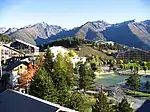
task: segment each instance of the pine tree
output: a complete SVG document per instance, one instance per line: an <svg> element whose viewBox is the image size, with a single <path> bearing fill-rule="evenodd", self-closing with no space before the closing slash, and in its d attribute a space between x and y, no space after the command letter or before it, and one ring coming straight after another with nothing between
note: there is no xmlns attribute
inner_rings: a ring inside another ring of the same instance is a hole
<svg viewBox="0 0 150 112"><path fill-rule="evenodd" d="M68 87L71 88L77 85L77 83L76 79L77 79L74 73L73 64L70 59L70 56L69 58L67 54L65 57L64 57L67 69L66 78Z"/></svg>
<svg viewBox="0 0 150 112"><path fill-rule="evenodd" d="M115 112L133 112L133 110L130 106L130 105L127 100L126 98L123 98L121 102L118 104L118 108L116 109L119 109Z"/></svg>
<svg viewBox="0 0 150 112"><path fill-rule="evenodd" d="M91 65L90 64L86 62L86 63L80 65L79 70L79 87L80 89L84 89L85 92L87 89L90 89L92 84L94 83L95 75L91 68Z"/></svg>
<svg viewBox="0 0 150 112"><path fill-rule="evenodd" d="M48 72L44 69L46 68L39 68L38 72L37 72L35 77L33 81L31 83L29 91L29 94L45 100L46 100L57 103L56 89L54 88L52 79L51 78L48 74Z"/></svg>
<svg viewBox="0 0 150 112"><path fill-rule="evenodd" d="M129 77L126 82L126 85L130 87L131 89L135 89L136 90L140 89L141 84L140 81L140 76L136 73L135 73Z"/></svg>
<svg viewBox="0 0 150 112"><path fill-rule="evenodd" d="M69 59L64 57L59 53L57 56L55 61L54 62L54 69L52 78L53 78L54 85L57 90L59 103L60 105L65 106L69 99L69 94L70 94L69 92L70 90L73 86L73 80L74 82L73 73L73 66L72 68L71 63Z"/></svg>
<svg viewBox="0 0 150 112"><path fill-rule="evenodd" d="M52 73L53 66L54 62L53 60L54 56L51 52L49 47L48 47L44 58L45 58L44 62L44 66L46 70L50 73Z"/></svg>
<svg viewBox="0 0 150 112"><path fill-rule="evenodd" d="M106 95L101 91L96 97L96 101L95 105L92 106L92 112L112 112L112 108L110 106Z"/></svg>
<svg viewBox="0 0 150 112"><path fill-rule="evenodd" d="M54 67L53 76L52 77L54 82L55 88L59 89L58 90L62 89L66 89L67 87L67 82L66 77L67 73L66 75L67 71L67 69L65 61L63 56L59 53L56 58L54 62Z"/></svg>
<svg viewBox="0 0 150 112"><path fill-rule="evenodd" d="M150 81L149 80L145 83L145 87L148 93L149 91L150 93Z"/></svg>

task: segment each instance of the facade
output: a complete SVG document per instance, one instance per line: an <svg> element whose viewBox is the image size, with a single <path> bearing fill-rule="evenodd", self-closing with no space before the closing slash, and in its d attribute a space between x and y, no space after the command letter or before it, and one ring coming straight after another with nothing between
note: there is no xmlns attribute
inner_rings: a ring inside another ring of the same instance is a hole
<svg viewBox="0 0 150 112"><path fill-rule="evenodd" d="M12 64L7 66L7 68L3 70L3 75L7 75L5 74L9 75L10 79L9 77L9 82L12 87L15 87L18 82L18 78L21 76L19 75L27 71L29 63L24 61L16 61L16 62Z"/></svg>
<svg viewBox="0 0 150 112"><path fill-rule="evenodd" d="M5 60L12 58L10 57L20 56L24 56L25 54L16 49L15 50L12 46L11 48L10 45L12 43L7 44L1 43L0 48L1 60L3 61L7 61Z"/></svg>
<svg viewBox="0 0 150 112"><path fill-rule="evenodd" d="M10 44L4 44L2 43L0 47L1 55L2 62L4 60L6 60L12 57L12 55L18 55L20 53L16 51L18 50L14 50L13 48L10 48Z"/></svg>
<svg viewBox="0 0 150 112"><path fill-rule="evenodd" d="M52 46L54 47L50 47L51 53L55 54L54 55L54 58L56 58L57 54L60 53L63 55L70 53L68 52L70 51L65 48L61 46Z"/></svg>
<svg viewBox="0 0 150 112"><path fill-rule="evenodd" d="M114 44L114 42L112 41L103 41L99 43L104 44L108 44L113 46Z"/></svg>
<svg viewBox="0 0 150 112"><path fill-rule="evenodd" d="M123 60L133 60L146 61L150 61L150 52L136 48L133 49L132 49L125 51L119 52L116 57L116 59Z"/></svg>
<svg viewBox="0 0 150 112"><path fill-rule="evenodd" d="M31 44L18 39L16 39L15 42L13 42L10 46L17 50L18 50L26 54L26 55L30 54L28 55L34 54L35 55L39 55L39 47L36 46Z"/></svg>
<svg viewBox="0 0 150 112"><path fill-rule="evenodd" d="M70 51L65 48L61 46L55 46L50 48L51 51L54 55L54 60L59 52L60 53L63 55L68 54ZM74 67L75 69L76 63L80 62L85 63L86 59L86 57L80 57L77 55L73 56L75 57L70 57L70 59L73 65L73 69Z"/></svg>

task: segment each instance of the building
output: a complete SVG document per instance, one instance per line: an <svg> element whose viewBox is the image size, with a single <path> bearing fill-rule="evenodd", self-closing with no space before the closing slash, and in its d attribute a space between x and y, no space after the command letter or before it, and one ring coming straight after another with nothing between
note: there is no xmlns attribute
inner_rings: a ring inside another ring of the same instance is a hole
<svg viewBox="0 0 150 112"><path fill-rule="evenodd" d="M56 58L57 54L60 53L63 55L70 53L68 52L70 51L65 48L61 46L52 46L54 47L50 47L51 53L55 54L54 55L54 58Z"/></svg>
<svg viewBox="0 0 150 112"><path fill-rule="evenodd" d="M27 94L24 94L20 92L12 90L7 90L2 93L0 93L0 111L3 112L77 112L77 111L61 106L57 104L52 103L41 99Z"/></svg>
<svg viewBox="0 0 150 112"><path fill-rule="evenodd" d="M39 55L39 47L36 46L31 44L18 39L16 39L15 42L13 42L10 46L10 47L14 47L13 48L22 52L26 54L27 55Z"/></svg>
<svg viewBox="0 0 150 112"><path fill-rule="evenodd" d="M7 66L7 68L3 69L3 75L5 75L1 77L5 77L6 74L9 78L9 84L13 87L15 87L18 83L18 79L22 73L26 72L28 68L29 63L24 61L16 61L16 62L12 64Z"/></svg>
<svg viewBox="0 0 150 112"><path fill-rule="evenodd" d="M123 60L133 60L146 61L150 61L150 52L146 51L147 50L143 50L136 48L132 48L134 49L130 49L126 51L119 52L116 57L116 59Z"/></svg>
<svg viewBox="0 0 150 112"><path fill-rule="evenodd" d="M112 41L100 41L101 44L106 44L114 46L114 42Z"/></svg>
<svg viewBox="0 0 150 112"><path fill-rule="evenodd" d="M77 63L80 62L82 62L83 65L86 61L86 57L71 57L71 60L73 64L73 68L75 68Z"/></svg>
<svg viewBox="0 0 150 112"><path fill-rule="evenodd" d="M50 48L52 54L53 52L54 56L54 60L59 52L60 53L64 56L64 55L69 53L71 52L67 49L61 46L54 46ZM70 57L70 59L73 64L73 68L75 68L75 67L78 62L82 62L85 63L86 59L86 57L79 57L79 56L75 54L74 57Z"/></svg>
<svg viewBox="0 0 150 112"><path fill-rule="evenodd" d="M8 59L12 57L12 56L19 55L25 55L18 50L15 49L11 47L10 48L10 44L4 44L2 43L0 47L1 55L1 60L3 61Z"/></svg>

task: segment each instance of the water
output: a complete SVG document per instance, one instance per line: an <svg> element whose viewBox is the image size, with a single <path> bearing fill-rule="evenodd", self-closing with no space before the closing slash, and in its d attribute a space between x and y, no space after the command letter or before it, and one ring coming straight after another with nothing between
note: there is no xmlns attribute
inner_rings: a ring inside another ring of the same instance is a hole
<svg viewBox="0 0 150 112"><path fill-rule="evenodd" d="M105 77L103 78L99 78L95 80L96 85L112 86L115 86L123 84L127 81L125 80L129 78L129 76L123 75L105 75L107 76L103 75ZM141 82L144 83L148 80L150 80L150 76L146 77L145 76L141 76Z"/></svg>

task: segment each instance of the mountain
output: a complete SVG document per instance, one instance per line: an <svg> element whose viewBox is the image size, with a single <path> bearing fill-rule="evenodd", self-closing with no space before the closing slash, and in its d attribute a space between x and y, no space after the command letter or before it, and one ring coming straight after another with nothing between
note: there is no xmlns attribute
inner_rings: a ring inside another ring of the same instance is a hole
<svg viewBox="0 0 150 112"><path fill-rule="evenodd" d="M67 37L77 37L85 39L97 41L95 40L101 40L106 41L104 40L112 41L125 45L132 47L136 47L146 49L150 49L150 20L147 20L139 22L135 22L135 20L128 20L130 21L125 21L121 23L111 24L108 23L104 21L96 21L88 22L84 24L79 27L76 27L70 30L67 30L59 26L53 25L48 25L47 23L41 22L43 23L38 23L34 25L31 25L18 29L9 30L9 33L8 30L3 34L11 35L9 36L13 38L18 38L24 41L34 44L39 44L37 45L48 43L51 41Z"/></svg>
<svg viewBox="0 0 150 112"><path fill-rule="evenodd" d="M35 41L37 38L48 39L46 38L53 36L51 35L55 35L59 32L63 31L64 29L59 26L53 25L48 25L47 23L43 22L42 23L38 23L34 25L30 25L19 29L10 29L5 32L5 34L6 34L13 38L14 39L20 39L27 42L32 44L36 44Z"/></svg>
<svg viewBox="0 0 150 112"><path fill-rule="evenodd" d="M121 23L112 25L105 30L103 31L104 37L108 40L114 41L121 44L127 45L131 47L136 47L145 49L149 49L150 47L150 30L149 30L150 28L148 19L147 21L140 22L136 22L133 20L130 21L128 21Z"/></svg>
<svg viewBox="0 0 150 112"><path fill-rule="evenodd" d="M106 30L107 27L111 25L106 22L102 21L95 21L93 22L88 22L83 25L82 25L79 27L74 28L70 30L65 31L67 30L65 30L58 33L57 34L50 37L46 39L40 38L38 38L36 42L38 43L36 44L46 43L51 41L54 40L66 37L78 37L83 39L94 40L106 40L104 36L101 32L104 30Z"/></svg>
<svg viewBox="0 0 150 112"><path fill-rule="evenodd" d="M6 32L8 28L2 27L0 27L0 34L2 34Z"/></svg>
<svg viewBox="0 0 150 112"><path fill-rule="evenodd" d="M14 32L15 32L19 29L15 28L10 28L8 29L4 32L4 33L8 35L13 33Z"/></svg>

